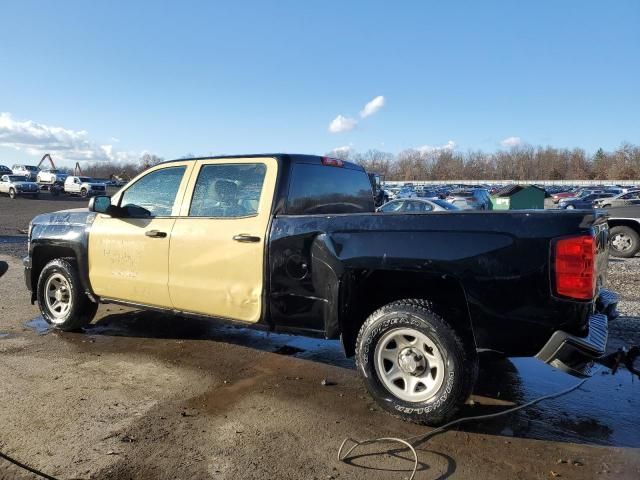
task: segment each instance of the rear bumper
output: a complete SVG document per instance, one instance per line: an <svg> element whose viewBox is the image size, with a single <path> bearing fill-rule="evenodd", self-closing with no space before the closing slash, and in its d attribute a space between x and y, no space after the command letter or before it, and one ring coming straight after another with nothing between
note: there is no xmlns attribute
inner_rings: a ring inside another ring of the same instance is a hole
<svg viewBox="0 0 640 480"><path fill-rule="evenodd" d="M560 330L555 332L536 356L540 360L558 369L575 376L584 377L591 376L595 360L601 357L605 354L608 335L608 322L618 317L617 307L618 297L613 291L602 290L595 304L595 312L590 315L588 321L588 334L584 337L576 336Z"/></svg>

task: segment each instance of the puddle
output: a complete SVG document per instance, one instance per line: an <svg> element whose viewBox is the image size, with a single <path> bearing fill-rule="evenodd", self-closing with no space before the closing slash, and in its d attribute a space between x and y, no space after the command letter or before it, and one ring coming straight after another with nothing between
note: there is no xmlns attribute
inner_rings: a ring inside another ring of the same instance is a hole
<svg viewBox="0 0 640 480"><path fill-rule="evenodd" d="M345 358L341 344L338 340L327 340L266 331L234 325L214 320L182 317L152 312L137 311L107 315L84 329L86 333L93 335L202 340L219 341L310 360L346 368L354 368L354 360Z"/></svg>
<svg viewBox="0 0 640 480"><path fill-rule="evenodd" d="M286 355L290 356L305 352L303 351L305 350L287 345L277 348L274 352L282 355Z"/></svg>
<svg viewBox="0 0 640 480"><path fill-rule="evenodd" d="M553 441L634 447L640 447L637 413L640 409L640 381L623 368L615 375L611 375L604 369L592 377L579 389L559 398L545 401L529 408L504 417L468 426L465 430L470 431ZM482 362L476 393L486 397L512 401L516 404L522 404L539 397L571 387L581 380L558 371L532 358L514 358ZM464 416L495 412L506 407L479 406L465 408Z"/></svg>
<svg viewBox="0 0 640 480"><path fill-rule="evenodd" d="M27 236L8 236L0 235L0 244L11 244L22 243L26 243L27 240Z"/></svg>
<svg viewBox="0 0 640 480"><path fill-rule="evenodd" d="M24 326L32 329L36 331L40 335L44 335L48 334L51 330L50 325L40 316L35 318L24 323Z"/></svg>
<svg viewBox="0 0 640 480"><path fill-rule="evenodd" d="M9 337L10 333L0 332L0 339L6 338Z"/></svg>

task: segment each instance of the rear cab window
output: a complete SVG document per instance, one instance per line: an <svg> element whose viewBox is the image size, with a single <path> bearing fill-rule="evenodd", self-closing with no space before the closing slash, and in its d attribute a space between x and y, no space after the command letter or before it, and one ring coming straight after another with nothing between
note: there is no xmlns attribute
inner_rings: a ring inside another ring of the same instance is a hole
<svg viewBox="0 0 640 480"><path fill-rule="evenodd" d="M344 167L302 163L295 163L292 169L292 174L288 193L286 213L292 215L335 214L358 213L372 213L375 209L372 189L368 176L363 170Z"/></svg>

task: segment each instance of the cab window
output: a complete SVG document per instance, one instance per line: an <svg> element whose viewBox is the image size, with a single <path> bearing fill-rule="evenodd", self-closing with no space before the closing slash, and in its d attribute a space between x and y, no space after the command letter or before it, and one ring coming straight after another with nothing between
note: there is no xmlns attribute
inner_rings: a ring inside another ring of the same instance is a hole
<svg viewBox="0 0 640 480"><path fill-rule="evenodd" d="M170 216L172 211L180 184L186 168L185 166L178 166L156 170L145 175L124 191L120 201L120 206L126 210L128 216L135 217L145 217Z"/></svg>
<svg viewBox="0 0 640 480"><path fill-rule="evenodd" d="M294 165L288 193L287 213L291 215L362 213L375 211L372 188L367 174L361 170L301 163Z"/></svg>
<svg viewBox="0 0 640 480"><path fill-rule="evenodd" d="M196 183L188 216L195 217L209 217L232 218L252 216L258 213L259 203L267 167L259 162L255 164L215 164L205 165L201 167Z"/></svg>

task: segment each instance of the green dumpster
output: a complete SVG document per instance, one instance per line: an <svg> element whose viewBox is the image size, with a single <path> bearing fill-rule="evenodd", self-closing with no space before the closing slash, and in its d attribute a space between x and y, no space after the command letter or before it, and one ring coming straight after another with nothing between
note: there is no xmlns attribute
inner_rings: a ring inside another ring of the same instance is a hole
<svg viewBox="0 0 640 480"><path fill-rule="evenodd" d="M509 185L497 191L492 197L492 205L494 210L538 209L544 209L545 191L535 186L529 185Z"/></svg>

